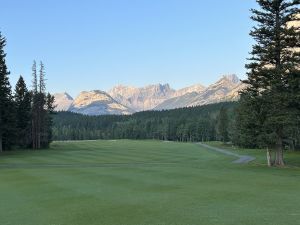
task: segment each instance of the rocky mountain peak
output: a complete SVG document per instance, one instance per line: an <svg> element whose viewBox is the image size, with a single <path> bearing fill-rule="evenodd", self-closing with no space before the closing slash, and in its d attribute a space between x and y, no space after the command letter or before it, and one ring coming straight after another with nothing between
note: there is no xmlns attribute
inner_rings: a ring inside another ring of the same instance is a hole
<svg viewBox="0 0 300 225"><path fill-rule="evenodd" d="M73 106L78 106L83 107L97 101L111 101L112 99L108 94L102 91L98 90L95 90L91 91L82 91L73 102Z"/></svg>
<svg viewBox="0 0 300 225"><path fill-rule="evenodd" d="M237 76L238 75L232 74L228 75L225 75L222 77L228 80L233 83L237 84L241 81L240 80Z"/></svg>
<svg viewBox="0 0 300 225"><path fill-rule="evenodd" d="M175 94L173 98L168 99L161 104L154 108L158 110L166 109L170 109L186 107L204 105L223 101L234 100L238 99L239 95L238 92L242 87L239 78L235 75L225 75L215 83L206 88L202 86L191 87L181 92L183 93L177 95ZM199 88L198 92L194 91L190 91L194 88Z"/></svg>
<svg viewBox="0 0 300 225"><path fill-rule="evenodd" d="M116 100L122 104L135 110L136 111L141 111L153 109L153 108L167 99L176 91L172 89L169 84L155 84L139 88L119 85L111 89L108 93Z"/></svg>
<svg viewBox="0 0 300 225"><path fill-rule="evenodd" d="M150 95L155 96L163 96L168 95L176 91L172 89L171 89L169 84L157 84L153 85L149 85L143 88L141 88L141 91L144 93L148 92Z"/></svg>
<svg viewBox="0 0 300 225"><path fill-rule="evenodd" d="M54 104L56 106L56 110L59 111L67 111L73 102L73 99L68 93L64 92L62 93L58 93L54 94L55 101Z"/></svg>
<svg viewBox="0 0 300 225"><path fill-rule="evenodd" d="M168 83L166 84L159 84L159 87L160 91L165 92L171 91L171 88L169 84Z"/></svg>
<svg viewBox="0 0 300 225"><path fill-rule="evenodd" d="M173 97L177 97L185 95L191 93L195 92L196 93L200 93L202 92L207 88L201 84L197 84L184 88L180 89L175 92Z"/></svg>
<svg viewBox="0 0 300 225"><path fill-rule="evenodd" d="M90 115L95 115L116 114L122 114L124 115L133 113L134 111L123 105L118 102L105 92L100 90L95 90L91 91L84 91L79 94L74 101L69 110L73 112L75 112Z"/></svg>

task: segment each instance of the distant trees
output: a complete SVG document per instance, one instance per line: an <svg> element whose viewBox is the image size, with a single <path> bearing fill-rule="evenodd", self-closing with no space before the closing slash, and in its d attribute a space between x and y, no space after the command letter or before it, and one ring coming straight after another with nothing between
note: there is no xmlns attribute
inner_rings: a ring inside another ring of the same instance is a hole
<svg viewBox="0 0 300 225"><path fill-rule="evenodd" d="M41 148L48 147L52 139L52 118L54 97L49 94L46 94L45 75L43 62L40 65L39 78L38 80L36 69L36 63L33 64L33 90L29 91L22 76L20 76L15 88L14 94L12 94L8 76L9 72L6 65L5 59L6 55L4 49L6 42L5 38L0 34L0 152L4 150L8 150L12 147L31 148L37 149Z"/></svg>
<svg viewBox="0 0 300 225"><path fill-rule="evenodd" d="M218 140L217 129L217 118L222 108L227 111L228 115L232 114L237 103L231 102L203 106L163 111L149 111L137 113L129 116L114 116L110 115L104 116L89 116L77 114L69 112L60 112L54 115L53 136L54 140L72 140L95 139L153 139L185 142L190 141L194 142L201 141L209 141Z"/></svg>
<svg viewBox="0 0 300 225"><path fill-rule="evenodd" d="M227 112L227 109L224 107L222 107L219 114L218 119L217 130L220 137L221 141L225 142L224 143L229 141L229 120Z"/></svg>
<svg viewBox="0 0 300 225"><path fill-rule="evenodd" d="M237 117L237 131L241 134L235 139L238 145L266 147L275 149L275 159L273 164L277 166L284 166L283 151L284 141L290 139L295 139L294 133L299 127L299 119L300 111L299 102L300 52L295 50L300 47L300 36L299 29L288 25L293 21L298 20L296 16L299 12L300 0L293 0L289 1L285 0L257 0L261 10L252 9L253 14L252 18L257 24L249 34L255 39L256 43L253 47L249 64L247 64L248 74L248 78L245 82L249 87L243 92Z"/></svg>

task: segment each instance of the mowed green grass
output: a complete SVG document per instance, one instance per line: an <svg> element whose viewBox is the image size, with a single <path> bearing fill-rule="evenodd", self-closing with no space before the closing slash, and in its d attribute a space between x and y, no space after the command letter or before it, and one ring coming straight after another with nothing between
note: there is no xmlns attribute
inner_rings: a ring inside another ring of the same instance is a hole
<svg viewBox="0 0 300 225"><path fill-rule="evenodd" d="M169 142L147 141L114 141L57 142L53 143L50 150L12 152L0 155L0 225L199 225L241 225L293 225L300 224L300 171L298 167L279 169L266 167L260 163L254 162L248 165L236 165L231 163L233 158L201 148L195 144L185 144Z"/></svg>

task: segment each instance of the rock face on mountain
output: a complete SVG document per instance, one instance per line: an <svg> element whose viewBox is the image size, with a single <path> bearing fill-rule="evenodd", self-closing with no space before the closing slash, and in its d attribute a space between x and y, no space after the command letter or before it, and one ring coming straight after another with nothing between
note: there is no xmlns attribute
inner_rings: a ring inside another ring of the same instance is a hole
<svg viewBox="0 0 300 225"><path fill-rule="evenodd" d="M54 94L55 100L54 105L56 106L55 110L58 111L68 111L68 110L73 102L74 101L73 99L68 93L64 92L65 93L58 93Z"/></svg>
<svg viewBox="0 0 300 225"><path fill-rule="evenodd" d="M188 87L180 89L175 92L172 97L173 97L173 98L182 96L188 94L192 93L196 92L194 93L199 93L203 92L206 88L206 87L200 84L198 84Z"/></svg>
<svg viewBox="0 0 300 225"><path fill-rule="evenodd" d="M70 107L69 110L70 111L83 114L90 115L105 115L109 114L118 115L123 115L132 114L134 111L116 101L109 95L105 92L97 90L93 91L86 92L88 91L81 92L77 98L74 101Z"/></svg>
<svg viewBox="0 0 300 225"><path fill-rule="evenodd" d="M133 109L135 111L143 111L150 110L154 108L166 100L173 96L176 91L170 88L169 84L159 84L155 85L150 85L142 88L138 88L126 86L122 86L120 85L113 88L108 92L113 98L122 104L128 107Z"/></svg>
<svg viewBox="0 0 300 225"><path fill-rule="evenodd" d="M225 75L220 80L213 84L208 87L201 92L196 92L188 93L184 95L177 97L171 98L167 100L161 104L154 108L156 109L154 110L172 109L185 107L196 106L214 103L225 101L230 101L237 100L239 96L239 91L243 89L244 85L240 82L238 77L235 75Z"/></svg>
<svg viewBox="0 0 300 225"><path fill-rule="evenodd" d="M234 101L238 100L240 96L240 92L246 88L248 86L245 84L240 82L237 86L236 86L227 94L226 95L224 100L222 101Z"/></svg>
<svg viewBox="0 0 300 225"><path fill-rule="evenodd" d="M159 105L154 108L153 110L167 110L172 109L181 108L189 106L192 100L196 98L199 94L200 93L194 92L190 93L188 93L184 95L177 97L171 98L165 101Z"/></svg>
<svg viewBox="0 0 300 225"><path fill-rule="evenodd" d="M188 106L195 106L209 104L224 101L227 99L227 94L228 94L240 84L239 78L235 75L226 75L228 76L224 76L218 81L214 84L210 85L208 88L193 99Z"/></svg>

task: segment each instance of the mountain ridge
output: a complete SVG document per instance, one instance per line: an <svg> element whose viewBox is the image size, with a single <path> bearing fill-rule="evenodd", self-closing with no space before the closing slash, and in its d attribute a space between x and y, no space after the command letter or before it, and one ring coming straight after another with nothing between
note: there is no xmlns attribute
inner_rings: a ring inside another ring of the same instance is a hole
<svg viewBox="0 0 300 225"><path fill-rule="evenodd" d="M195 106L227 101L236 101L239 97L239 93L245 86L235 74L223 75L218 81L206 87L204 85L198 84L193 85L177 90L171 88L169 84L154 84L139 88L137 87L122 85L117 85L106 92L101 90L85 91L82 92L74 99L66 93L59 93L55 94L56 99L54 103L58 105L57 110L70 111L90 115L102 115L111 114L124 115L131 114L135 112L151 110L161 110Z"/></svg>
<svg viewBox="0 0 300 225"><path fill-rule="evenodd" d="M237 94L241 88L239 88L242 84L239 79L236 75L225 75L220 79L216 82L210 85L201 92L199 93L188 93L179 97L171 98L154 108L156 110L172 109L185 107L189 107L201 105L205 105L229 100L234 100L238 98L238 94L233 96L232 90L235 90ZM230 92L231 97L227 96Z"/></svg>
<svg viewBox="0 0 300 225"><path fill-rule="evenodd" d="M79 94L74 100L68 111L79 113L87 115L105 115L109 114L118 115L125 115L132 114L134 111L121 104L111 97L110 95L103 91L98 90L95 90L91 91L84 91Z"/></svg>

